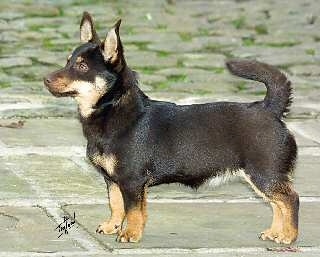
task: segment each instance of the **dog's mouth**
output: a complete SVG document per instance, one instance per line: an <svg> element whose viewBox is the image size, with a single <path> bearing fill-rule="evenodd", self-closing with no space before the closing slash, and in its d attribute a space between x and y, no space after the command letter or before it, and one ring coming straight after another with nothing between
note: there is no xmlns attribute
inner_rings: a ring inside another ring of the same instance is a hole
<svg viewBox="0 0 320 257"><path fill-rule="evenodd" d="M53 87L52 86L51 84L46 81L44 81L44 84L46 88L47 88L50 93L56 97L74 97L78 95L78 92L74 90L62 92Z"/></svg>
<svg viewBox="0 0 320 257"><path fill-rule="evenodd" d="M50 93L56 97L74 97L78 95L78 92L74 90L71 91L61 92L55 90L50 87L49 88L46 84L46 87Z"/></svg>
<svg viewBox="0 0 320 257"><path fill-rule="evenodd" d="M79 94L75 91L63 92L55 92L49 89L50 93L54 95L56 97L74 97L78 95Z"/></svg>

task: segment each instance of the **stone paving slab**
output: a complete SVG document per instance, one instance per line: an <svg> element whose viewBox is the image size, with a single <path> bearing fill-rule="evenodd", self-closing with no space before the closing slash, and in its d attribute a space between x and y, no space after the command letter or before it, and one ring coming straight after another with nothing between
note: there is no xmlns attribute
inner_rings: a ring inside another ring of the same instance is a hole
<svg viewBox="0 0 320 257"><path fill-rule="evenodd" d="M302 121L298 121L290 123L291 128L299 133L305 137L310 139L315 142L315 143L320 144L320 124L319 120L306 120Z"/></svg>
<svg viewBox="0 0 320 257"><path fill-rule="evenodd" d="M35 208L24 208L4 206L0 206L0 251L23 251L46 252L83 250L83 247L71 238L69 237L63 237L57 238L59 234L55 229L57 225L53 222L41 208L33 207Z"/></svg>
<svg viewBox="0 0 320 257"><path fill-rule="evenodd" d="M1 163L0 167L1 181L0 191L1 199L8 199L17 198L22 196L27 198L33 196L34 192L28 183L22 179L16 176L10 169L10 168L3 163L3 159L0 159L0 163Z"/></svg>
<svg viewBox="0 0 320 257"><path fill-rule="evenodd" d="M82 131L78 120L72 119L61 118L59 119L30 119L24 120L25 122L22 128L19 129L5 128L4 127L0 128L0 140L10 147L21 146L86 146L86 141L82 135ZM0 124L9 124L13 122L19 121L14 119L4 120L0 120Z"/></svg>
<svg viewBox="0 0 320 257"><path fill-rule="evenodd" d="M85 172L70 160L59 157L47 156L39 156L35 155L33 156L24 156L3 158L1 161L4 165L16 171L28 181L31 181L32 185L36 188L38 192L34 197L38 198L45 197L43 198L53 197L51 198L60 197L86 197L95 198L99 196L106 196L106 188L100 183L102 178L98 179ZM100 175L97 172L96 176ZM17 190L21 190L18 187Z"/></svg>
<svg viewBox="0 0 320 257"><path fill-rule="evenodd" d="M263 203L257 204L253 203L229 204L221 204L217 203L213 204L157 204L153 203L148 205L149 217L144 238L139 244L120 244L115 241L115 236L95 234L95 230L98 224L106 219L108 211L104 205L71 205L63 208L70 213L76 212L77 221L93 236L108 247L117 248L185 248L189 249L196 248L227 248L231 246L235 248L240 247L276 247L277 245L273 243L259 240L257 236L259 232L263 230L269 226L271 221L271 209ZM301 247L320 246L320 239L318 236L320 232L318 221L312 214L320 211L320 204L308 203L301 203L300 224L301 234L295 246Z"/></svg>

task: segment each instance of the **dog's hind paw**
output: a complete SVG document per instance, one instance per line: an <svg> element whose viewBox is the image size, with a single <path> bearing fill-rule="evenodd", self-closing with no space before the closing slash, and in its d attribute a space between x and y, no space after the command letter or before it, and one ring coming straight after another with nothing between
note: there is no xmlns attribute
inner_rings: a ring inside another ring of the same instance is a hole
<svg viewBox="0 0 320 257"><path fill-rule="evenodd" d="M290 244L294 242L296 240L297 236L293 235L286 235L282 232L277 232L270 229L268 229L260 233L259 238L263 240L270 240L275 242L279 244Z"/></svg>
<svg viewBox="0 0 320 257"><path fill-rule="evenodd" d="M121 225L112 223L110 222L102 222L104 223L100 224L96 230L96 233L103 234L115 234L119 232L121 228Z"/></svg>

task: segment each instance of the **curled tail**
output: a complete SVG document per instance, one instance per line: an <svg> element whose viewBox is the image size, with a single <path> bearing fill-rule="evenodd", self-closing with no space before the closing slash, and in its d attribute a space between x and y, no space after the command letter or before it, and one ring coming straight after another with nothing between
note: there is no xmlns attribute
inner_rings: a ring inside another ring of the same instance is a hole
<svg viewBox="0 0 320 257"><path fill-rule="evenodd" d="M291 83L284 74L274 67L270 65L256 61L252 60L238 60L234 59L226 62L227 67L232 74L248 79L258 81L266 84L267 92L263 102L265 108L275 114L278 118L282 118L284 116L289 112L289 108L292 102L291 92L292 93Z"/></svg>

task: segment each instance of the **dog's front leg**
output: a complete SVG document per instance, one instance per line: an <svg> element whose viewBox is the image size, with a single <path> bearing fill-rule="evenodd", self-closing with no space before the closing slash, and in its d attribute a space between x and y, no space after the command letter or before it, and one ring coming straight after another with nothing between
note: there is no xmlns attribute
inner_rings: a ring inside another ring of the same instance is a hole
<svg viewBox="0 0 320 257"><path fill-rule="evenodd" d="M123 195L124 202L126 213L127 223L127 227L119 233L117 241L122 242L139 242L142 236L143 232L146 222L147 217L146 206L146 202L147 194L146 187L140 187L133 190L132 184L129 189L125 186L121 187L121 191Z"/></svg>
<svg viewBox="0 0 320 257"><path fill-rule="evenodd" d="M109 205L110 207L111 215L110 219L104 222L100 225L98 227L96 231L97 233L108 234L113 234L118 233L121 229L125 214L124 205L122 194L117 184L106 180L107 188L108 186Z"/></svg>

